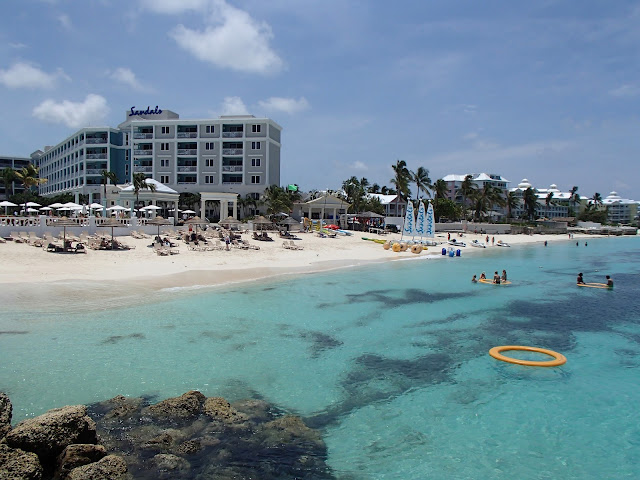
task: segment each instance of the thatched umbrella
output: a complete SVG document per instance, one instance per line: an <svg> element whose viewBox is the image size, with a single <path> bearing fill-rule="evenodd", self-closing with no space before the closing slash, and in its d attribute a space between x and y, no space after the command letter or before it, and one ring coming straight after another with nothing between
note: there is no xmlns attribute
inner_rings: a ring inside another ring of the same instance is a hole
<svg viewBox="0 0 640 480"><path fill-rule="evenodd" d="M274 223L263 216L259 216L253 220L253 224L255 228L256 225L260 225L262 226L267 225L271 225ZM263 228L264 227L259 228L262 230Z"/></svg>
<svg viewBox="0 0 640 480"><path fill-rule="evenodd" d="M231 228L231 226L237 226L243 223L233 217L229 216L227 219L218 221L218 224L224 226Z"/></svg>
<svg viewBox="0 0 640 480"><path fill-rule="evenodd" d="M289 230L291 226L295 226L296 224L299 228L301 225L301 223L293 218L288 216L278 223L278 225L282 226L286 226L287 230Z"/></svg>
<svg viewBox="0 0 640 480"><path fill-rule="evenodd" d="M79 223L75 222L67 217L63 216L58 219L58 220L54 222L52 226L63 227L63 251L67 252L66 243L66 227L80 227Z"/></svg>
<svg viewBox="0 0 640 480"><path fill-rule="evenodd" d="M147 220L147 225L157 225L158 229L157 237L158 236L159 238L160 234L160 227L163 226L171 224L171 222L167 219L165 219L161 216L157 216L152 219L148 221Z"/></svg>
<svg viewBox="0 0 640 480"><path fill-rule="evenodd" d="M195 230L196 236L197 238L198 225L207 225L210 223L207 219L203 219L198 216L195 216L188 219L188 220L183 223L186 225L195 225Z"/></svg>
<svg viewBox="0 0 640 480"><path fill-rule="evenodd" d="M116 219L110 217L103 223L97 225L97 227L111 228L111 242L112 251L114 248L114 228L120 227L124 227L124 225Z"/></svg>

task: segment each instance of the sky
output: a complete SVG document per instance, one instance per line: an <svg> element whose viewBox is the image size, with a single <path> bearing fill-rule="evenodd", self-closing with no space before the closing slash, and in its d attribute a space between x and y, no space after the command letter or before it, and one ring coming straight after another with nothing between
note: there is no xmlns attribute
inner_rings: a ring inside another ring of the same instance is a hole
<svg viewBox="0 0 640 480"><path fill-rule="evenodd" d="M538 189L554 184L565 191L576 185L584 197L616 191L624 198L640 200L640 1L548 0L517 2L510 0L432 0L426 1L328 0L2 0L0 12L0 155L29 156L34 150L56 144L84 126L117 126L131 107L171 109L185 119L215 118L229 113L270 117L282 127L281 184L296 183L304 190L338 188L351 175L391 187L392 164L403 159L411 170L426 167L433 181L448 174L491 173L503 175L513 188L525 177Z"/></svg>

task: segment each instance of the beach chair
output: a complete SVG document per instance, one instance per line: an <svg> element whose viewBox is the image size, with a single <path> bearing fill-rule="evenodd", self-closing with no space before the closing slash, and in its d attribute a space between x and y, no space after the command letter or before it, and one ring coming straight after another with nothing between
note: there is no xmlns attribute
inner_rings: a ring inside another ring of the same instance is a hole
<svg viewBox="0 0 640 480"><path fill-rule="evenodd" d="M302 246L297 244L292 240L289 241L290 246L289 248L293 250L303 250L303 248Z"/></svg>
<svg viewBox="0 0 640 480"><path fill-rule="evenodd" d="M0 243L6 243L6 240L2 237L0 237Z"/></svg>
<svg viewBox="0 0 640 480"><path fill-rule="evenodd" d="M282 244L283 248L287 249L291 249L291 247L289 243L290 242L285 241L284 240Z"/></svg>
<svg viewBox="0 0 640 480"><path fill-rule="evenodd" d="M21 236L19 232L12 231L10 234L8 238L11 240L12 240L17 243L23 243L25 242L23 238Z"/></svg>
<svg viewBox="0 0 640 480"><path fill-rule="evenodd" d="M244 240L244 244L246 245L248 249L259 250L260 250L260 247L249 242L251 241L247 240Z"/></svg>
<svg viewBox="0 0 640 480"><path fill-rule="evenodd" d="M19 232L19 234L20 237L23 241L23 243L30 243L30 238L28 233L23 231Z"/></svg>
<svg viewBox="0 0 640 480"><path fill-rule="evenodd" d="M42 238L38 237L35 233L36 232L29 232L29 243L37 247L42 247L44 242Z"/></svg>

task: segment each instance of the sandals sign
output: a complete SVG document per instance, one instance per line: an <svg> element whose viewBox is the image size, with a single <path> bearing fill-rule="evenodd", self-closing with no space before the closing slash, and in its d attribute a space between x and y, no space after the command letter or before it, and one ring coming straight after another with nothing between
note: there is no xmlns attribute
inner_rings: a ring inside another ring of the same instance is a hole
<svg viewBox="0 0 640 480"><path fill-rule="evenodd" d="M136 110L134 105L130 110L129 116L138 116L147 115L160 114L164 111L157 106L153 109L152 110L149 106L144 110Z"/></svg>

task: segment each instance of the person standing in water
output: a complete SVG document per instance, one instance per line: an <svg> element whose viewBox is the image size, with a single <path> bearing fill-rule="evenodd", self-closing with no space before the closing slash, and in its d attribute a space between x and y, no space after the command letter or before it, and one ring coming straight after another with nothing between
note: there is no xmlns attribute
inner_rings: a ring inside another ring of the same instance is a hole
<svg viewBox="0 0 640 480"><path fill-rule="evenodd" d="M606 275L607 282L607 286L611 288L613 288L613 281L610 275Z"/></svg>
<svg viewBox="0 0 640 480"><path fill-rule="evenodd" d="M577 284L585 284L584 280L583 279L583 274L581 271L578 275L577 280Z"/></svg>

